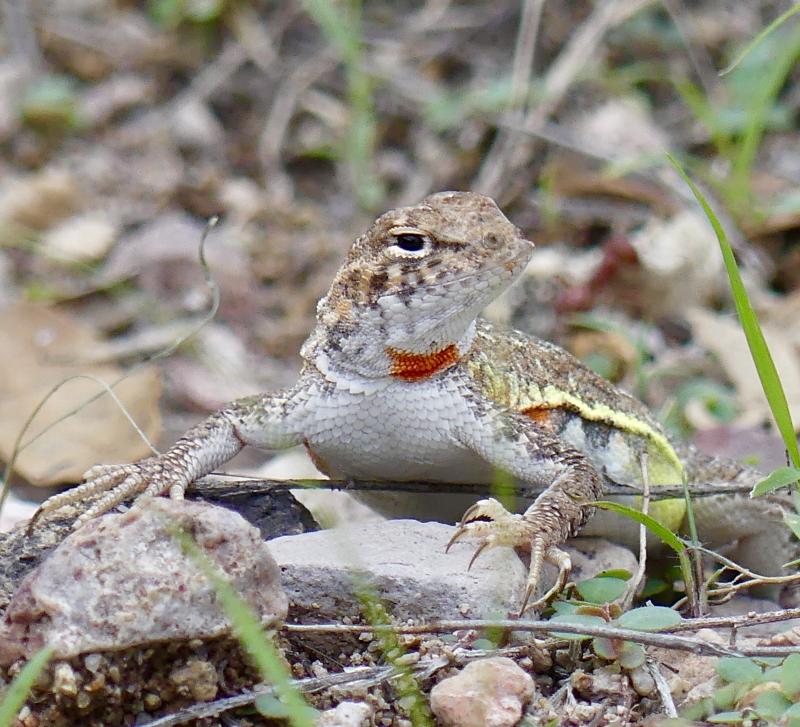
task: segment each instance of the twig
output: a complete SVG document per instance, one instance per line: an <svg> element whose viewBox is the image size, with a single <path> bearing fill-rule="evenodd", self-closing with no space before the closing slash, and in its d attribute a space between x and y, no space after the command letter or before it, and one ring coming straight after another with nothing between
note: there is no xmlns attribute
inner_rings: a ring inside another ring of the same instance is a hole
<svg viewBox="0 0 800 727"><path fill-rule="evenodd" d="M402 676L402 670L389 665L372 667L360 667L341 673L336 673L325 676L291 681L294 687L305 694L316 693L335 686L350 685L351 689L365 689ZM174 727L196 719L213 717L229 710L250 705L262 696L273 695L274 691L271 686L262 684L247 693L202 704L193 705L176 713L144 723L148 727ZM527 652L528 646L482 650L458 650L450 658L438 657L421 660L410 667L416 679L428 679L439 670L447 666L463 664L478 659L493 655L512 656L519 655Z"/></svg>
<svg viewBox="0 0 800 727"><path fill-rule="evenodd" d="M22 64L28 74L41 73L46 67L45 62L38 43L35 29L30 15L37 6L25 0L2 0L2 14L4 18L7 31L5 35L12 49L12 53Z"/></svg>
<svg viewBox="0 0 800 727"><path fill-rule="evenodd" d="M651 658L647 658L646 663L647 669L654 681L666 713L669 718L677 718L678 714L668 684L659 670L657 662Z"/></svg>
<svg viewBox="0 0 800 727"><path fill-rule="evenodd" d="M685 48L690 62L701 85L705 94L709 98L714 98L719 86L716 73L710 56L705 47L695 42L687 25L686 10L681 0L661 0L663 6L672 21Z"/></svg>
<svg viewBox="0 0 800 727"><path fill-rule="evenodd" d="M530 92L530 82L539 25L545 0L523 0L521 15L512 67L512 86L509 108L504 116L508 120L523 124ZM488 189L482 185L492 184L494 180L501 179L520 143L527 143L520 132L501 128L486 155L475 187L479 192Z"/></svg>
<svg viewBox="0 0 800 727"><path fill-rule="evenodd" d="M726 568L737 571L737 575L730 582L715 586L713 590L709 591L709 596L718 600L721 596L728 600L735 593L742 590L747 590L754 587L766 585L780 585L785 586L800 583L800 572L782 576L766 576L758 574L746 568L726 557L702 546L693 546L696 551L704 554L718 561ZM747 578L747 581L739 581L743 578Z"/></svg>
<svg viewBox="0 0 800 727"><path fill-rule="evenodd" d="M613 0L597 4L591 14L573 34L549 68L544 78L543 98L537 103L529 108L521 127L529 132L542 126L550 115L558 107L580 72L587 67L589 59L597 50L606 32L650 4L653 0ZM496 163L489 167L484 163L473 186L478 191L487 191L502 200L504 195L497 191L508 186L500 183L514 176L508 166L502 169ZM523 166L530 160L534 145L527 145L523 153L518 153L513 157L515 169Z"/></svg>
<svg viewBox="0 0 800 727"><path fill-rule="evenodd" d="M258 140L257 153L265 182L277 192L280 197L291 198L292 181L284 170L280 159L288 127L300 97L324 72L334 65L334 56L330 47L324 50L310 57L290 73L274 94L274 100L269 112Z"/></svg>
<svg viewBox="0 0 800 727"><path fill-rule="evenodd" d="M800 618L800 607L762 613L749 613L744 615L734 616L699 617L694 619L687 619L665 630L665 632L676 632L694 630L705 628L717 629L726 628L733 628L737 629L748 628L768 623L773 623Z"/></svg>
<svg viewBox="0 0 800 727"><path fill-rule="evenodd" d="M418 625L391 624L378 626L341 624L286 624L281 628L287 633L374 633L381 630L390 630L398 634L418 634L490 629L542 633L550 636L554 633L567 633L627 640L649 646L672 649L708 656L783 656L794 653L800 653L800 646L766 646L730 648L695 638L678 636L668 632L645 632L605 625L558 623L547 621L530 621L510 619L467 619L463 620L441 620Z"/></svg>
<svg viewBox="0 0 800 727"><path fill-rule="evenodd" d="M144 723L148 727L173 727L193 720L217 716L223 712L252 704L261 696L271 696L275 694L274 687L266 685L260 685L249 692L208 703L197 704L173 714ZM378 667L364 667L347 672L334 674L325 677L291 681L292 685L304 693L314 693L334 686L362 682L370 683L376 680L381 681L391 678L395 669L389 665Z"/></svg>
<svg viewBox="0 0 800 727"><path fill-rule="evenodd" d="M171 100L170 105L174 110L188 103L204 103L244 64L248 58L246 50L236 42L230 41L223 48L213 61L194 77L190 84Z"/></svg>
<svg viewBox="0 0 800 727"><path fill-rule="evenodd" d="M647 550L647 527L641 522L639 528L639 555L637 572L627 585L625 593L621 600L621 606L624 612L631 607L634 597L639 591L646 574ZM641 455L641 465L643 489L642 502L642 512L648 515L650 500L650 489L649 474L647 464L647 453Z"/></svg>
<svg viewBox="0 0 800 727"><path fill-rule="evenodd" d="M220 301L219 289L216 282L211 275L205 256L205 243L209 233L216 225L219 217L210 218L201 238L198 250L199 261L211 299L211 304L208 312L197 324L194 328L175 340L163 349L129 368L125 373L108 386L113 389L137 371L145 366L170 355L215 317ZM105 394L105 390L86 400L72 410L45 427L19 447L19 451L23 450L59 423L72 416ZM10 471L5 476L10 477Z"/></svg>
<svg viewBox="0 0 800 727"><path fill-rule="evenodd" d="M454 483L414 481L406 482L388 481L297 479L280 480L274 479L249 479L245 476L226 473L213 473L217 477L236 478L233 483L205 477L189 486L189 490L203 496L224 496L230 494L261 494L275 490L298 489L311 489L368 492L398 491L410 493L492 495L490 483ZM744 484L700 484L687 486L692 497L707 497L725 494L748 495L752 487ZM684 491L682 484L658 486L650 495L651 502L667 499L682 498ZM547 487L532 484L512 483L509 486L513 494L525 497L534 497L545 491ZM643 494L641 489L635 486L609 483L605 485L605 494L627 496Z"/></svg>

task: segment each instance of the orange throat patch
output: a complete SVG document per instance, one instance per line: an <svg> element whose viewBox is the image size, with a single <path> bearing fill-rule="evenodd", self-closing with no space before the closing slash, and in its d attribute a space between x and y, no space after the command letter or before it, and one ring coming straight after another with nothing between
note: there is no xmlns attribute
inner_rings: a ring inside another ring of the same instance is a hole
<svg viewBox="0 0 800 727"><path fill-rule="evenodd" d="M452 366L459 360L460 355L456 344L451 344L440 350L425 354L419 354L400 350L390 347L385 350L392 364L390 371L391 376L406 381L418 381L427 379L435 374Z"/></svg>

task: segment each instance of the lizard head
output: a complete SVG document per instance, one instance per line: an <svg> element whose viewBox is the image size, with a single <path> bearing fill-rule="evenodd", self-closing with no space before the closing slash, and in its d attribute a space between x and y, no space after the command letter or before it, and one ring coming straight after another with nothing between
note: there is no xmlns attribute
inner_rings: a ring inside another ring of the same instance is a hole
<svg viewBox="0 0 800 727"><path fill-rule="evenodd" d="M426 370L425 358L435 373L440 362L452 363L471 346L475 319L482 309L517 278L531 257L533 246L488 197L470 192L442 192L425 197L418 205L387 211L353 244L327 295L320 302L317 310L318 326L303 354L307 358L323 356L336 366L370 377L388 376L397 371L398 355Z"/></svg>

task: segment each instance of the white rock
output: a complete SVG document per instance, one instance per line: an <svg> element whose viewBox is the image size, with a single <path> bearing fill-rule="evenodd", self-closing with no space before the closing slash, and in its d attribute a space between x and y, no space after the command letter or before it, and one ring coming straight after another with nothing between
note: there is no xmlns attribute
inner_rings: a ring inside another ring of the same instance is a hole
<svg viewBox="0 0 800 727"><path fill-rule="evenodd" d="M431 690L430 701L432 711L443 727L513 727L521 718L524 707L533 697L535 689L533 679L510 659L503 657L494 657L469 663L459 674L442 681Z"/></svg>
<svg viewBox="0 0 800 727"><path fill-rule="evenodd" d="M468 565L475 549L475 542L458 542L445 554L445 547L455 527L438 523L422 523L411 520L357 522L329 530L277 538L270 541L270 549L282 571L283 584L294 606L302 613L314 612L314 620L340 620L342 616L356 616L359 611L359 601L355 594L354 576L360 572L396 619L421 619L481 618L503 614L519 604L528 571L513 550L506 548L487 549L468 571Z"/></svg>
<svg viewBox="0 0 800 727"><path fill-rule="evenodd" d="M371 724L370 720L373 714L372 708L367 703L353 702L342 702L334 708L324 711L320 716L316 723L316 727L361 727L366 724Z"/></svg>
<svg viewBox="0 0 800 727"><path fill-rule="evenodd" d="M40 565L23 580L0 622L0 666L7 666L20 657L29 657L46 643L54 648L56 658L67 658L84 653L118 650L154 642L215 638L232 630L210 583L181 549L166 527L179 527L190 533L212 563L227 576L236 592L254 609L263 623L271 623L285 618L288 601L278 581L278 569L258 531L235 512L204 503L155 498L142 507L92 520L64 540Z"/></svg>

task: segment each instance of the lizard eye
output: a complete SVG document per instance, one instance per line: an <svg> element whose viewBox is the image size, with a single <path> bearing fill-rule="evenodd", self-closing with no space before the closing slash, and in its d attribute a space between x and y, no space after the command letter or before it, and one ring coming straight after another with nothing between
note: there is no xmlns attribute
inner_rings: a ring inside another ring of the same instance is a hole
<svg viewBox="0 0 800 727"><path fill-rule="evenodd" d="M399 232L394 235L394 243L391 247L397 255L405 257L416 257L427 253L430 249L431 244L430 240L426 235L410 232Z"/></svg>

